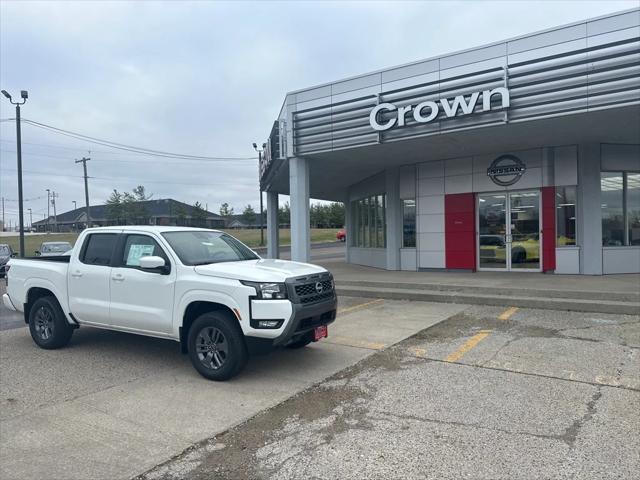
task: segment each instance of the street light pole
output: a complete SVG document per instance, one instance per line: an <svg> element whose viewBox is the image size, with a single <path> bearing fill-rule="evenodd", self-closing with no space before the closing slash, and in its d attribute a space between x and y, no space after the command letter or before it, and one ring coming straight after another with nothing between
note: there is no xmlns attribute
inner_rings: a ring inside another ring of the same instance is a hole
<svg viewBox="0 0 640 480"><path fill-rule="evenodd" d="M16 106L16 125L17 147L17 162L18 184L19 221L19 239L20 257L24 258L25 254L24 235L23 201L22 165L21 138L20 105L25 104L28 97L28 92L22 89L21 94L22 102L14 102L10 94L7 91L3 90L1 92L10 102Z"/></svg>

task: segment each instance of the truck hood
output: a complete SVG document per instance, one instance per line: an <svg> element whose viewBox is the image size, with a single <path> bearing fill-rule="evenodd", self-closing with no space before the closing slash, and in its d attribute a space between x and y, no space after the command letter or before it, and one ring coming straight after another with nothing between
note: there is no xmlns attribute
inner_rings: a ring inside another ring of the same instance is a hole
<svg viewBox="0 0 640 480"><path fill-rule="evenodd" d="M240 280L260 282L283 282L289 278L326 272L325 268L310 264L290 261L273 259L260 259L258 260L253 260L230 262L224 262L194 267L196 273L207 276L219 277Z"/></svg>

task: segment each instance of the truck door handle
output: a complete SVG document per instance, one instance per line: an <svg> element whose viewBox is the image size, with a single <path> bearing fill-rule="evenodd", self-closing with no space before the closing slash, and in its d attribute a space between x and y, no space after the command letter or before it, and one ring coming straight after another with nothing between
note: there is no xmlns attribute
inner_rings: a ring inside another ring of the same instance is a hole
<svg viewBox="0 0 640 480"><path fill-rule="evenodd" d="M81 272L77 270L78 271L76 271L72 273L71 272L71 276L77 278L82 277L82 272Z"/></svg>
<svg viewBox="0 0 640 480"><path fill-rule="evenodd" d="M123 275L121 274L117 274L113 276L112 275L112 280L115 281L124 281L125 279Z"/></svg>

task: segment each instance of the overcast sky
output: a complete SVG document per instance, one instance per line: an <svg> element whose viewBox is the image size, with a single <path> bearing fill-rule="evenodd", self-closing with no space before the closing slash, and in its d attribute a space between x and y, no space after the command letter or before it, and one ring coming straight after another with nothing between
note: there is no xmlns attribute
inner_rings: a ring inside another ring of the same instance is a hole
<svg viewBox="0 0 640 480"><path fill-rule="evenodd" d="M638 6L638 1L370 2L157 2L145 1L90 2L24 1L0 0L0 86L19 98L19 90L28 89L30 98L22 110L22 117L83 134L147 148L196 155L245 158L255 156L251 143L264 141L288 91L475 46L587 18ZM46 188L59 192L58 212L70 210L73 199L84 205L82 166L74 164L74 159L89 155L90 203L103 203L114 188L127 191L142 183L155 198L174 198L191 204L198 200L217 213L221 202L229 202L238 213L246 203L258 204L256 159L213 162L169 160L132 154L82 142L23 124L24 208L32 208L34 221L42 219L47 210ZM17 197L15 123L0 122L0 194L6 198L5 215L14 225L17 218ZM0 119L13 118L16 114L5 98L0 98Z"/></svg>

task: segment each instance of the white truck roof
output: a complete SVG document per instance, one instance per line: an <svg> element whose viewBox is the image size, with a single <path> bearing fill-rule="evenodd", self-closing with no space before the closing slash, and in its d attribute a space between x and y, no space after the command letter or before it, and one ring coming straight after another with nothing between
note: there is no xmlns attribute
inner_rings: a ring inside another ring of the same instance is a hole
<svg viewBox="0 0 640 480"><path fill-rule="evenodd" d="M219 230L203 228L172 226L142 226L129 225L125 226L116 226L94 227L84 230L84 232L115 231L142 231L160 233L165 232L188 231L205 231L223 233Z"/></svg>

